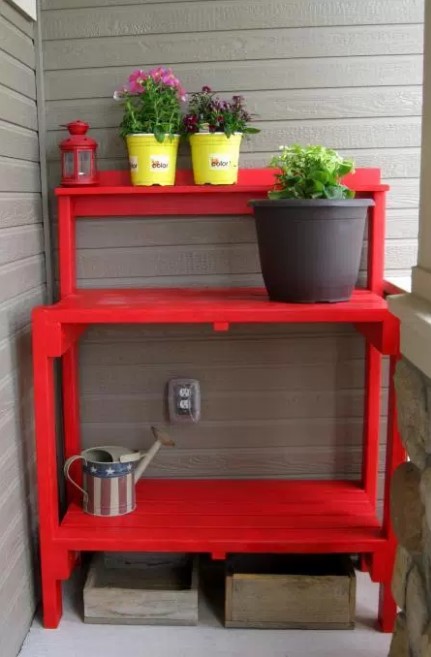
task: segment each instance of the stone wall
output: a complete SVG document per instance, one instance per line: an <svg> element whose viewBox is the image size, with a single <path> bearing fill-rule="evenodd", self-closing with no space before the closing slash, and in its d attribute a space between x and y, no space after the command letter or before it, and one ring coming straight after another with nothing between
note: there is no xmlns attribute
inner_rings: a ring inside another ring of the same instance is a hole
<svg viewBox="0 0 431 657"><path fill-rule="evenodd" d="M399 361L395 377L400 431L402 440L410 460L400 465L394 473L391 488L391 513L394 530L399 543L392 584L392 590L395 600L401 611L398 615L390 650L389 657L431 657L431 381L407 360Z"/></svg>

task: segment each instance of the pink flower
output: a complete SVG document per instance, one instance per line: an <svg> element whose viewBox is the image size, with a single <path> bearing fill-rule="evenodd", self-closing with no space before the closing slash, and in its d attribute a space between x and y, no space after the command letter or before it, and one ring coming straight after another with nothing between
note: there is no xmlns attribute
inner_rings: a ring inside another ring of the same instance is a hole
<svg viewBox="0 0 431 657"><path fill-rule="evenodd" d="M179 100L186 101L187 97L186 91L178 79L174 74L171 68L161 66L157 66L146 72L141 69L136 69L129 75L127 85L119 88L114 92L114 100L121 100L126 94L137 95L145 94L146 88L145 83L149 78L155 83L161 92L167 88L174 90Z"/></svg>
<svg viewBox="0 0 431 657"><path fill-rule="evenodd" d="M140 69L136 69L136 70L132 72L129 76L128 80L129 86L129 92L133 94L134 93L138 94L143 92L143 85L148 76L144 71Z"/></svg>
<svg viewBox="0 0 431 657"><path fill-rule="evenodd" d="M175 88L177 87L179 83L177 79L174 77L172 73L164 73L161 78L161 80L165 85L170 87Z"/></svg>
<svg viewBox="0 0 431 657"><path fill-rule="evenodd" d="M155 82L159 82L165 74L166 75L169 71L170 73L170 69L166 69L161 66L153 68L149 71L148 76L152 78Z"/></svg>

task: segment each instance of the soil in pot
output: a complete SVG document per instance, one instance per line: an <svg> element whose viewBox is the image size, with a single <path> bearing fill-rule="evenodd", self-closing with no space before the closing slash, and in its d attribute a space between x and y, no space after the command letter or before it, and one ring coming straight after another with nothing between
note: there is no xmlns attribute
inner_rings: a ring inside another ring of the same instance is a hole
<svg viewBox="0 0 431 657"><path fill-rule="evenodd" d="M358 277L367 210L374 202L370 199L327 200L323 199L251 200L255 216L261 266L266 289L271 300L298 303L336 302L349 300Z"/></svg>

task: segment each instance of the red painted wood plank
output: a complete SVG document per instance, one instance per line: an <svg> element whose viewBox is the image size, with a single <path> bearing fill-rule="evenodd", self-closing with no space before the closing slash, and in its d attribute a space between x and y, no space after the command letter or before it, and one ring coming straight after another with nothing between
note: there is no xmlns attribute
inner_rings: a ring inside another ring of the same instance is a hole
<svg viewBox="0 0 431 657"><path fill-rule="evenodd" d="M220 529L221 531L235 529L241 530L246 529L257 529L278 531L290 529L294 530L311 529L317 530L332 529L344 529L348 532L352 528L359 528L380 527L379 522L372 513L355 516L309 515L300 516L292 514L291 516L281 515L257 515L253 516L237 515L213 515L204 513L199 516L177 513L168 520L169 529L175 528L187 531L191 529ZM122 528L144 529L150 531L161 528L166 528L167 520L166 515L146 514L134 515L133 522L124 516L116 522L110 521L106 525ZM72 527L95 527L93 519L83 513L81 517L76 516L74 522L65 522L63 526ZM98 523L97 527L100 531L104 525Z"/></svg>
<svg viewBox="0 0 431 657"><path fill-rule="evenodd" d="M183 288L173 289L159 288L149 289L82 290L77 293L66 297L54 306L45 307L52 321L68 324L111 323L231 323L346 322L381 322L388 318L387 302L381 297L367 290L355 290L350 301L333 304L293 304L273 302L269 301L265 290L253 288L240 288L218 289Z"/></svg>
<svg viewBox="0 0 431 657"><path fill-rule="evenodd" d="M139 483L137 490L138 511L122 518L100 519L85 515L75 504L70 506L56 540L74 549L105 549L171 551L202 551L222 554L229 551L268 552L337 552L374 550L383 540L382 533L367 496L356 482L345 481L187 480L145 480Z"/></svg>
<svg viewBox="0 0 431 657"><path fill-rule="evenodd" d="M138 508L131 518L141 513L169 513L171 509L178 511L215 513L219 514L221 503L224 507L223 512L228 515L246 513L268 513L269 508L274 512L281 513L294 511L299 514L308 513L320 513L324 511L340 514L345 514L359 507L372 512L372 505L366 493L357 483L348 481L246 480L227 480L145 479L137 484L137 496ZM70 505L68 513L81 513L80 506Z"/></svg>
<svg viewBox="0 0 431 657"><path fill-rule="evenodd" d="M372 513L371 503L363 497L359 498L350 498L346 497L340 499L336 498L323 501L319 500L284 503L271 500L264 503L253 500L253 504L246 500L236 501L232 499L220 502L205 497L205 501L197 501L184 498L183 500L163 499L163 506L158 500L142 499L142 507L138 507L133 515L167 515L184 512L185 506L189 514L200 515L204 514L213 515L220 515L220 504L227 505L223 510L223 515L229 516L240 515L267 515L269 504L271 507L271 513L282 515L290 514L301 515L305 514L317 516L323 514L344 516L348 514L367 513ZM80 505L69 509L69 514L79 515L81 512Z"/></svg>
<svg viewBox="0 0 431 657"><path fill-rule="evenodd" d="M292 530L258 530L254 529L234 530L205 528L199 531L195 529L181 530L169 527L151 530L151 532L121 528L105 528L103 532L95 532L93 528L87 529L82 527L71 529L61 527L54 538L57 545L76 550L101 550L187 552L206 552L220 554L232 552L317 553L370 552L384 545L386 540L378 528L331 529L317 530L312 529Z"/></svg>
<svg viewBox="0 0 431 657"><path fill-rule="evenodd" d="M239 173L238 184L225 186L200 186L194 185L191 170L181 170L177 171L175 186L160 187L156 186L148 187L133 187L130 182L129 171L102 171L99 175L99 184L91 187L61 187L56 190L57 196L95 196L103 194L110 195L143 195L147 196L177 194L195 194L199 195L212 194L223 194L227 191L231 194L257 191L263 188L267 189L273 186L276 170L268 168L259 169L241 169ZM356 172L345 177L343 182L355 191L361 192L384 191L389 187L380 183L380 170L376 168L359 168Z"/></svg>
<svg viewBox="0 0 431 657"><path fill-rule="evenodd" d="M160 531L172 532L182 541L193 535L200 541L213 535L221 539L227 536L241 536L250 542L266 532L278 540L292 540L292 531L296 540L301 540L304 531L311 531L320 537L334 530L342 530L349 536L351 532L364 531L379 528L379 523L367 495L349 482L311 482L237 481L226 480L210 482L203 480L145 480L138 485L138 511L126 516L111 518L97 518L84 514L80 507L72 503L62 523L62 531L76 531L78 536L81 530L91 529L95 533L104 533L115 529L136 531L138 536L144 530L149 540L160 535ZM282 497L287 498L284 503L279 502Z"/></svg>
<svg viewBox="0 0 431 657"><path fill-rule="evenodd" d="M106 525L102 531L95 531L94 525L71 527L63 524L57 534L58 538L74 537L79 540L80 536L93 540L93 545L103 544L105 538L118 539L118 548L122 550L121 539L128 536L142 543L158 540L160 545L165 542L166 546L161 549L166 550L171 541L181 541L182 545L195 542L198 552L203 545L217 543L221 545L231 542L253 543L262 544L270 542L277 543L286 543L293 542L299 546L314 541L323 544L328 541L332 543L336 540L351 540L358 536L363 540L370 537L376 538L382 535L381 529L373 525L356 528L302 528L300 532L296 528L226 527L185 527L166 525L162 527L152 527L150 531L144 531L138 527L124 527L113 525L106 518ZM70 548L76 547L71 543Z"/></svg>
<svg viewBox="0 0 431 657"><path fill-rule="evenodd" d="M141 194L124 191L117 193L114 188L112 194L100 192L91 196L76 196L74 205L75 217L87 217L96 218L107 217L136 216L140 217L151 216L216 215L237 215L252 214L252 209L248 204L251 198L265 198L267 194L267 186L259 189L253 188L238 188L234 194L230 191L216 192L211 188L205 193L196 194L193 187L192 193L185 192L185 188L181 191L177 188L171 188L171 192L164 194Z"/></svg>

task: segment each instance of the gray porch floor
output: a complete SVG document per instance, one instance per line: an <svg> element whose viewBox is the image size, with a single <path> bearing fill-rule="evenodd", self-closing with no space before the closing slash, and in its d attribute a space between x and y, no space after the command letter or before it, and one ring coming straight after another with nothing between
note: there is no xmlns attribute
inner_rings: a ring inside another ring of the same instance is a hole
<svg viewBox="0 0 431 657"><path fill-rule="evenodd" d="M79 610L80 588L76 584L68 587L63 618L58 630L43 630L39 620L35 620L23 646L20 657L111 657L321 657L387 657L391 635L381 634L374 629L378 594L378 586L371 583L367 575L358 572L357 625L355 631L332 631L240 630L224 629L203 600L200 609L200 624L196 627L169 627L89 625L82 623Z"/></svg>

